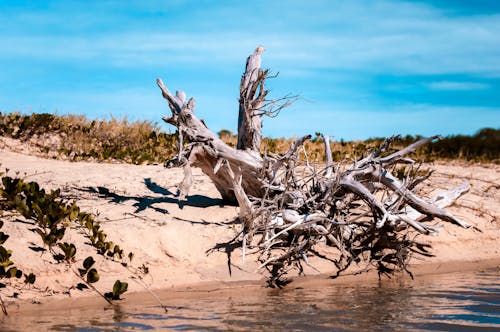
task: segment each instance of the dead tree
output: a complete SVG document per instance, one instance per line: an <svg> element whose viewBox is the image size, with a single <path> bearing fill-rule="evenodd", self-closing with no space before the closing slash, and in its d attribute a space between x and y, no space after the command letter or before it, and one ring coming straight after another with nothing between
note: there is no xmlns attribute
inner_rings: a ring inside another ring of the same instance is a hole
<svg viewBox="0 0 500 332"><path fill-rule="evenodd" d="M259 152L260 150L262 121L260 112L263 106L263 101L267 94L267 90L264 90L263 80L259 80L259 76L266 75L261 68L261 55L264 50L264 46L259 46L252 55L247 58L245 74L242 77L240 87L239 112L238 117L238 135L237 148L240 150L249 150ZM258 95L256 97L256 89L260 87ZM263 82L259 85L254 83Z"/></svg>
<svg viewBox="0 0 500 332"><path fill-rule="evenodd" d="M418 148L438 138L437 136L420 140L399 151L391 151L391 145L398 137L388 138L378 149L359 159L336 164L332 160L328 136L323 136L327 163L320 169L307 164L300 164L299 155L302 145L312 136L305 136L296 140L284 155L260 153L262 115L274 116L293 101L295 97L268 100L265 84L270 75L268 70L261 70L261 54L264 48L260 45L247 60L246 68L241 80L240 89L237 148L230 147L209 130L205 123L195 116L195 102L193 98L186 100L185 93L179 90L174 96L158 78L157 83L173 114L162 119L177 128L179 136L178 154L171 163L184 168L185 177L179 187L181 201L187 195L192 182L191 166L199 167L213 182L225 201L237 203L240 208L239 216L242 224L241 241L243 245L243 255L257 255L261 269L268 271L271 285L280 285L289 269L296 268L301 271L311 255L316 255L334 263L339 274L353 263L366 262L367 266L374 266L380 274L391 273L397 269L407 270L407 264L412 254L429 255L427 245L416 240L415 233L428 234L436 232L440 229L423 221L436 218L465 227L470 226L442 208L468 189L468 184L428 201L416 195L416 186L429 176L415 176L414 161L407 157ZM406 165L406 174L401 180L391 173L397 165ZM322 252L325 247L335 248L334 254Z"/></svg>

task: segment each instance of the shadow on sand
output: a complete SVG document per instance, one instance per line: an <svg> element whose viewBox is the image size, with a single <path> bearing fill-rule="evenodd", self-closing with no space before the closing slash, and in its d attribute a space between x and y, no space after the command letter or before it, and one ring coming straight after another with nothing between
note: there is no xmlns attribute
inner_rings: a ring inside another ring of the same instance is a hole
<svg viewBox="0 0 500 332"><path fill-rule="evenodd" d="M187 196L184 201L179 201L176 194L165 188L160 186L149 178L145 178L144 183L146 186L152 193L162 195L161 197L155 196L136 196L119 194L112 191L108 188L100 186L96 187L90 187L80 188L79 190L93 194L95 194L102 198L108 199L110 202L118 204L128 201L136 201L132 206L136 207L135 213L138 213L147 209L152 209L160 213L166 214L170 213L166 209L154 206L156 204L163 203L178 204L181 209L185 206L204 208L214 206L223 206L223 200L200 195L195 195Z"/></svg>

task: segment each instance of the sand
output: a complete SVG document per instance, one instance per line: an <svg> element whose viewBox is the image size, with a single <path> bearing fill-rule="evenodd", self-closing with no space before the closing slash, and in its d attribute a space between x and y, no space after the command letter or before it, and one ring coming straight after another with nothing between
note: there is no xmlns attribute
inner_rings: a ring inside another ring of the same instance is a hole
<svg viewBox="0 0 500 332"><path fill-rule="evenodd" d="M80 266L84 258L91 255L97 260L96 266L102 278L95 286L102 292L110 291L116 278L129 283L129 294L151 290L207 288L248 285L265 286L264 277L255 271L256 265L249 256L243 265L240 250L236 249L229 255L224 244L238 234L241 226L233 224L239 208L233 206L224 206L217 191L209 179L199 169L194 169L194 184L186 202L180 207L175 196L176 184L183 178L181 169L166 169L161 165L138 165L63 161L47 159L13 151L11 142L5 145L5 139L2 147L0 143L0 170L8 169L11 176L17 175L29 181L37 181L43 188L52 189L60 188L64 197L69 200L75 200L82 209L96 214L110 240L120 245L125 251L134 253L134 258L127 268L116 262L102 259L75 228L63 240L73 242L77 245L77 261L72 269ZM436 170L424 190L429 195L458 185L468 180L473 188L447 209L479 229L465 229L440 221L443 228L439 235L424 238L432 244L435 257L412 261L412 270L435 273L500 265L500 166L488 164L436 163L428 166ZM21 307L30 303L47 303L55 300L94 297L95 293L90 290L80 291L74 287L79 281L75 273L64 264L55 264L49 253L32 250L43 245L38 235L32 231L34 224L14 218L1 229L11 236L3 246L13 251L12 259L23 272L37 274L36 286L24 287L21 291L8 287L2 290L2 296L9 307ZM326 279L334 269L325 262L316 262L318 271L306 270L307 275ZM136 270L144 265L150 270L145 276ZM11 296L13 292L19 293L16 299Z"/></svg>

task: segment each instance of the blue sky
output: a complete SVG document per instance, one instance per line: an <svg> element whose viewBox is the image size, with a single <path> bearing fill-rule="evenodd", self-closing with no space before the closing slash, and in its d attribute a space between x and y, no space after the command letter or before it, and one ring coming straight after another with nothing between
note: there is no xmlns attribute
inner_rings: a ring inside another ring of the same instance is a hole
<svg viewBox="0 0 500 332"><path fill-rule="evenodd" d="M159 122L169 111L155 84L156 77L161 77L170 90L182 89L197 101L197 113L214 132L225 128L236 132L238 88L246 57L260 44L264 45L263 66L279 73L279 77L269 82L270 96L277 98L290 93L302 97L292 107L285 109L278 118L264 119L264 136L291 137L320 131L339 139L359 139L396 134L472 134L482 127L500 128L500 0L369 1L299 0L280 1L178 0L152 1L44 1L0 0L0 112L47 112L84 114L91 118L127 116L131 120L150 120Z"/></svg>

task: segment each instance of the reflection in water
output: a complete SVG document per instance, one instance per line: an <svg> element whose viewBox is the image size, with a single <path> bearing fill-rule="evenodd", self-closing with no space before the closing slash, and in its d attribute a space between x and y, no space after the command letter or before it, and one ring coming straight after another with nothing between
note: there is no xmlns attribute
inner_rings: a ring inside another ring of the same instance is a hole
<svg viewBox="0 0 500 332"><path fill-rule="evenodd" d="M171 309L166 314L161 307L128 304L114 309L95 309L73 310L59 314L45 313L41 316L9 317L0 329L10 331L39 330L70 331L91 331L200 330L218 331L225 330L238 331L275 330L312 331L393 331L416 330L446 330L489 331L500 328L500 270L480 273L461 273L418 278L413 281L406 280L374 282L369 285L324 285L304 288L291 288L283 290L272 290L242 295L236 290L229 296L217 295L213 297L197 299L189 298L172 300Z"/></svg>

